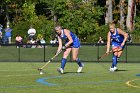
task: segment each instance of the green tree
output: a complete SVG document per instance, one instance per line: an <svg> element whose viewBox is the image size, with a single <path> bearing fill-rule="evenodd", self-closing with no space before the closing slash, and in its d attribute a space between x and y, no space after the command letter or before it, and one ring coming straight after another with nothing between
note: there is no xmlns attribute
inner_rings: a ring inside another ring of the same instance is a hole
<svg viewBox="0 0 140 93"><path fill-rule="evenodd" d="M53 29L56 23L60 23L62 26L71 30L78 35L82 42L97 42L99 36L102 36L104 40L106 40L106 36L108 29L108 25L105 25L105 18L106 8L103 7L106 2L107 1L99 0L2 0L0 4L0 10L1 8L0 14L0 19L2 19L1 24L6 25L6 22L9 21L10 25L13 29L13 41L17 33L24 37L26 40L27 36L27 31L31 25L37 30L37 34L41 34L45 39L49 41L52 37L54 33ZM119 2L122 0L113 0L113 11L113 20L117 21L120 17L119 12L120 14L119 7ZM135 41L139 41L138 35L139 27L139 17L138 13L136 14L135 29L133 35L134 35ZM122 6L127 10L127 3L129 3L125 1L125 5ZM126 18L123 19L126 21ZM103 4L100 3L104 2L103 3ZM127 15L127 13L124 14Z"/></svg>
<svg viewBox="0 0 140 93"><path fill-rule="evenodd" d="M70 29L71 30L77 34L80 38L82 40L85 42L93 42L97 41L97 37L100 35L96 35L99 33L97 33L100 27L99 22L99 20L103 20L101 18L102 15L104 15L104 8L101 7L95 4L98 2L95 0L90 0L87 2L83 2L79 0L67 0L67 2L66 2L62 0L63 1L59 2L61 1L57 2L54 3L58 6L55 7L55 12L57 16L58 20L58 24L59 23L63 26Z"/></svg>

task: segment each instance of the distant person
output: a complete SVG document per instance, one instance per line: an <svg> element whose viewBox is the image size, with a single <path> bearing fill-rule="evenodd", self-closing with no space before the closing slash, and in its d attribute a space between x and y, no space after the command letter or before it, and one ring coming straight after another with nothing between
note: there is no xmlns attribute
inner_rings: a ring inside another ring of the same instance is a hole
<svg viewBox="0 0 140 93"><path fill-rule="evenodd" d="M32 46L30 40L27 40L27 44L26 44L25 48L31 48Z"/></svg>
<svg viewBox="0 0 140 93"><path fill-rule="evenodd" d="M36 48L36 40L33 38L31 38L30 42L32 45L31 49L32 48Z"/></svg>
<svg viewBox="0 0 140 93"><path fill-rule="evenodd" d="M46 42L43 37L41 40L40 38L40 43L42 44L46 44Z"/></svg>
<svg viewBox="0 0 140 93"><path fill-rule="evenodd" d="M0 38L2 38L2 30L0 28Z"/></svg>
<svg viewBox="0 0 140 93"><path fill-rule="evenodd" d="M36 45L37 43L37 48L41 48L45 47L46 42L42 34L38 34L37 36Z"/></svg>
<svg viewBox="0 0 140 93"><path fill-rule="evenodd" d="M2 34L3 36L2 31L3 27L0 23L0 44L2 44Z"/></svg>
<svg viewBox="0 0 140 93"><path fill-rule="evenodd" d="M130 33L128 33L128 37L127 41L130 43L132 43L132 37Z"/></svg>
<svg viewBox="0 0 140 93"><path fill-rule="evenodd" d="M50 44L53 46L55 46L57 43L58 45L58 41L56 37L55 39L50 40Z"/></svg>
<svg viewBox="0 0 140 93"><path fill-rule="evenodd" d="M111 44L113 53L112 61L112 65L110 69L110 71L114 71L113 72L117 70L117 64L119 60L121 55L122 55L123 50L125 46L126 41L128 37L128 34L120 29L121 28L116 28L114 23L111 23L109 26L109 31L107 35L107 48L106 53L108 54L110 50L109 51L110 47Z"/></svg>
<svg viewBox="0 0 140 93"><path fill-rule="evenodd" d="M40 48L46 47L45 46L46 42L43 37L38 41L40 45L39 49Z"/></svg>
<svg viewBox="0 0 140 93"><path fill-rule="evenodd" d="M2 38L2 31L3 27L0 23L0 38Z"/></svg>
<svg viewBox="0 0 140 93"><path fill-rule="evenodd" d="M29 40L33 39L31 38L35 39L36 31L31 25L29 31L28 29Z"/></svg>
<svg viewBox="0 0 140 93"><path fill-rule="evenodd" d="M101 38L103 37L99 37L99 39L97 43L104 43L103 39Z"/></svg>
<svg viewBox="0 0 140 93"><path fill-rule="evenodd" d="M6 43L6 40L8 40L8 44L11 44L11 42L12 30L9 26L8 24L7 26L4 30L5 32L4 39Z"/></svg>
<svg viewBox="0 0 140 93"><path fill-rule="evenodd" d="M19 45L20 47L22 43L23 45L23 40L21 36L20 35L16 35L16 40L15 38L16 42L17 49L18 47L19 49Z"/></svg>

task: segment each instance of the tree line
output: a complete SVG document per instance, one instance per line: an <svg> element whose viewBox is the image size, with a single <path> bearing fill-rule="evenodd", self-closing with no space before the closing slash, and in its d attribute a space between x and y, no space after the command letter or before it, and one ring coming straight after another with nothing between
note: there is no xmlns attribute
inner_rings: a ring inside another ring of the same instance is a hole
<svg viewBox="0 0 140 93"><path fill-rule="evenodd" d="M27 37L27 32L31 24L37 31L37 34L42 34L46 41L48 42L55 37L54 32L54 27L57 23L61 24L64 28L67 28L77 34L81 41L82 42L94 43L97 42L100 36L103 37L104 41L106 41L106 36L108 29L108 23L113 22L117 23L117 27L119 27L128 32L132 34L133 42L139 42L140 40L140 10L140 0L1 0L0 7L0 24L2 24L5 28L8 22L9 24L10 22L10 26L13 30L12 35L13 41L17 33L20 34L25 40Z"/></svg>

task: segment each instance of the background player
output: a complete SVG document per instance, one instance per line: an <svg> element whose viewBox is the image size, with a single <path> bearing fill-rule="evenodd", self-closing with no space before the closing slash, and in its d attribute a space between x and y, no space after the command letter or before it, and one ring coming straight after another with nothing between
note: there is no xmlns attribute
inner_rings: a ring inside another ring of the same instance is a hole
<svg viewBox="0 0 140 93"><path fill-rule="evenodd" d="M72 57L74 61L76 61L79 66L78 70L77 71L77 72L81 72L84 65L83 65L78 57L79 50L80 46L80 42L78 38L74 33L67 29L63 29L60 25L57 25L55 28L56 32L58 36L57 35L58 39L58 42L59 44L57 52L58 52L62 49L64 50L63 57L61 63L61 67L56 70L62 74L64 73L64 68L67 61L67 58L71 51L72 51Z"/></svg>
<svg viewBox="0 0 140 93"><path fill-rule="evenodd" d="M120 29L119 28L115 28L115 24L113 23L112 22L109 26L110 31L108 32L107 37L107 48L106 53L109 53L110 49L109 51L110 47L110 43L112 46L113 55L112 60L112 67L111 65L110 71L116 71L117 69L117 62L118 62L120 57L122 54L123 50L125 46L126 41L128 37L128 34Z"/></svg>

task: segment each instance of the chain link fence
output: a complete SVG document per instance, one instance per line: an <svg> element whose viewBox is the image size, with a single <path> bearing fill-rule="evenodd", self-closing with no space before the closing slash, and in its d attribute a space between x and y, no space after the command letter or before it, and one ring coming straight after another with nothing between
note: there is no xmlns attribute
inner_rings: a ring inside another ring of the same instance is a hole
<svg viewBox="0 0 140 93"><path fill-rule="evenodd" d="M54 56L57 49L57 46L53 46L48 44L49 45L41 45L44 47L40 48L25 48L24 46L26 45L20 45L23 47L18 47L18 49L15 44L12 44L8 45L1 45L0 50L0 62L45 62L49 60L50 58ZM84 62L97 62L101 61L106 62L111 62L112 60L112 53L107 56L102 58L101 60L97 60L98 58L106 52L106 44L81 44L81 46L79 54L79 58ZM140 44L126 44L125 48L121 57L120 61L125 62L140 62ZM61 60L63 53L62 53L52 61L57 62L61 61ZM70 54L67 60L70 62L72 62L72 54ZM38 45L33 45L36 46Z"/></svg>

